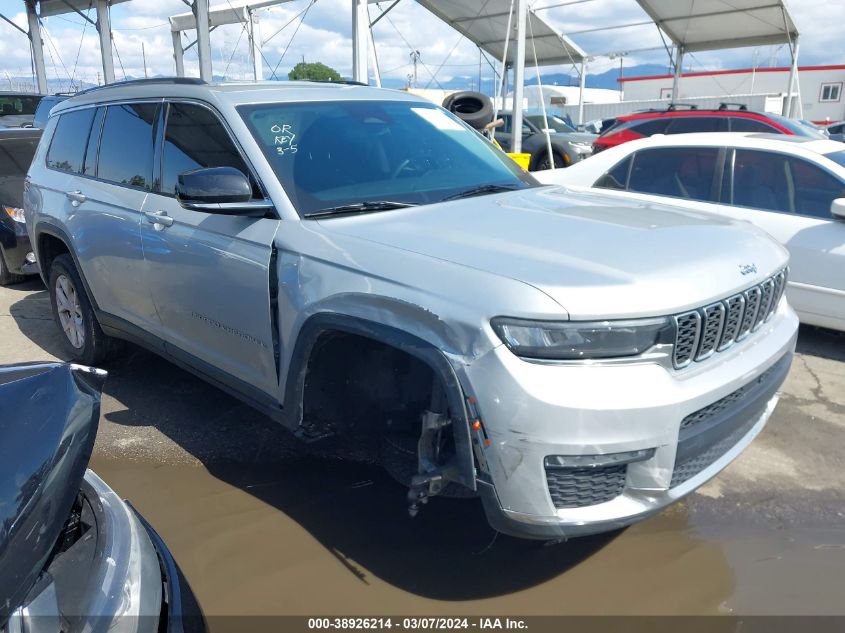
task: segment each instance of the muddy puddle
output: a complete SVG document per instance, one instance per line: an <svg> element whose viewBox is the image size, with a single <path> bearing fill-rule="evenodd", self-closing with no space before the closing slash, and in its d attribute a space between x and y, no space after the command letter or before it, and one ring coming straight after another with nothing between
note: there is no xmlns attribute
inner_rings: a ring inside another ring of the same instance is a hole
<svg viewBox="0 0 845 633"><path fill-rule="evenodd" d="M622 532L576 540L552 547L495 535L486 524L479 502L436 499L413 520L406 515L403 489L374 467L313 459L279 463L214 466L158 465L96 456L91 466L120 494L131 501L167 542L207 615L424 614L440 615L496 613L519 615L594 614L845 614L845 528L806 529L736 525L680 504Z"/></svg>

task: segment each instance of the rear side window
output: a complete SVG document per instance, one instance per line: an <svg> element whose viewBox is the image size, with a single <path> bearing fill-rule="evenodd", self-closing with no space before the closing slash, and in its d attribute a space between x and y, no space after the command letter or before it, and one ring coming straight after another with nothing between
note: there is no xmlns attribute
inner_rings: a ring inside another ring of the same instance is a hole
<svg viewBox="0 0 845 633"><path fill-rule="evenodd" d="M250 172L224 126L212 112L203 107L191 104L174 103L169 106L166 125L162 162L162 176L161 193L174 196L178 175L198 168L229 166L237 169L249 177Z"/></svg>
<svg viewBox="0 0 845 633"><path fill-rule="evenodd" d="M631 125L631 130L644 136L650 136L656 134L660 134L664 133L670 121L665 118L657 118L655 119L648 120L641 122L636 122Z"/></svg>
<svg viewBox="0 0 845 633"><path fill-rule="evenodd" d="M95 108L87 108L62 114L59 119L47 154L46 163L49 168L72 173L81 173L88 138L95 112Z"/></svg>
<svg viewBox="0 0 845 633"><path fill-rule="evenodd" d="M719 152L719 148L707 148L685 147L683 148L663 148L643 150L634 155L634 162L629 176L628 190L643 193L703 201L716 201L713 192L714 178Z"/></svg>
<svg viewBox="0 0 845 633"><path fill-rule="evenodd" d="M149 103L137 103L111 106L107 108L100 143L97 177L111 182L134 187L150 188L152 176L154 131L158 105Z"/></svg>
<svg viewBox="0 0 845 633"><path fill-rule="evenodd" d="M629 156L615 166L595 182L594 187L619 190L626 190L629 171L633 158Z"/></svg>
<svg viewBox="0 0 845 633"><path fill-rule="evenodd" d="M781 133L781 131L761 121L754 119L742 117L730 117L730 131L735 132L764 133Z"/></svg>
<svg viewBox="0 0 845 633"><path fill-rule="evenodd" d="M831 219L831 204L834 199L845 197L845 182L819 167L802 159L790 157L789 164L793 185L792 189L795 197L794 204L794 211L799 214L825 219Z"/></svg>
<svg viewBox="0 0 845 633"><path fill-rule="evenodd" d="M727 122L725 118L715 117L680 116L671 119L665 133L668 134L675 134L705 132L714 132L727 131Z"/></svg>

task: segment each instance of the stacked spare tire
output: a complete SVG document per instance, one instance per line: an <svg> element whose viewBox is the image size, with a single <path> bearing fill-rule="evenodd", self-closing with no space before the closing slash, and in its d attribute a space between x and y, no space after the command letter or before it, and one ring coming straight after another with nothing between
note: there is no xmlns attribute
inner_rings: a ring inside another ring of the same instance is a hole
<svg viewBox="0 0 845 633"><path fill-rule="evenodd" d="M442 102L442 107L451 112L476 130L481 130L493 120L493 106L489 97L479 92L467 91L460 91L450 95Z"/></svg>

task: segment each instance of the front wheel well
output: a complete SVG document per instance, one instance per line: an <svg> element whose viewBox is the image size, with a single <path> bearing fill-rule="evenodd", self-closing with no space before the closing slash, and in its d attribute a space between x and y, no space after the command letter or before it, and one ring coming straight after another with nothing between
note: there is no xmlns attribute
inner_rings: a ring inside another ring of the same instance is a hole
<svg viewBox="0 0 845 633"><path fill-rule="evenodd" d="M462 392L456 380L451 383L443 368L415 348L409 351L362 334L341 330L323 330L315 340L305 367L302 397L302 417L298 434L313 443L317 452L325 453L325 446L333 456L380 463L398 482L409 486L409 510L414 515L424 499L431 495L465 496L475 491L474 464Z"/></svg>
<svg viewBox="0 0 845 633"><path fill-rule="evenodd" d="M432 394L438 381L434 371L423 361L409 353L395 347L364 336L341 331L326 331L319 336L313 346L308 360L303 393L303 427L313 433L339 435L353 433L357 435L370 435L391 432L414 431L421 413L431 406Z"/></svg>

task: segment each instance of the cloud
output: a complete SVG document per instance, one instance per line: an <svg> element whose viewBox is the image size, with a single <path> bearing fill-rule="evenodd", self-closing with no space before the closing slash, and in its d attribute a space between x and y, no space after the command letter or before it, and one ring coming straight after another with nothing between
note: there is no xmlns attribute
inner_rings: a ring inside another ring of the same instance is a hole
<svg viewBox="0 0 845 633"><path fill-rule="evenodd" d="M454 77L477 77L480 68L485 79L493 75L489 65L480 59L478 48L413 0L403 0L373 28L382 76L404 80L413 70L410 53L418 49L421 61L417 67L419 84L435 86ZM265 76L278 65L277 75L284 77L298 60L321 61L347 76L351 75L351 0L295 0L258 12L261 24ZM668 57L656 27L652 24L594 32L582 32L598 27L631 24L648 20L634 0L595 0L543 10L545 6L560 4L554 0L534 0L529 3L561 32L572 34L572 39L590 54L625 52L624 66L646 63L667 64ZM144 76L143 45L148 75L172 75L175 71L168 17L188 10L182 0L133 0L114 5L111 15L114 32L114 59L117 76ZM69 82L71 78L96 84L101 69L97 33L76 14L45 18L45 57L50 77ZM801 58L803 64L827 63L844 53L840 25L830 18L830 4L821 0L802 0L789 5L803 36ZM252 66L247 38L240 24L219 27L211 34L214 73L236 78L252 78ZM702 53L687 57L686 67L712 69L789 63L786 47L762 47ZM30 74L30 57L25 37L4 22L0 26L0 70L15 77ZM0 10L26 29L26 17L19 9L19 0L0 0ZM592 73L618 66L619 60L598 56L589 66ZM195 45L184 54L187 73L199 74ZM388 0L369 7L373 18L393 2ZM195 37L191 30L182 39L186 47ZM543 72L570 71L565 66L543 70ZM213 0L215 6L227 4Z"/></svg>

